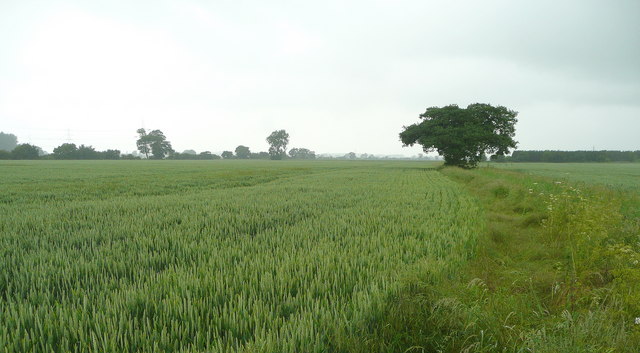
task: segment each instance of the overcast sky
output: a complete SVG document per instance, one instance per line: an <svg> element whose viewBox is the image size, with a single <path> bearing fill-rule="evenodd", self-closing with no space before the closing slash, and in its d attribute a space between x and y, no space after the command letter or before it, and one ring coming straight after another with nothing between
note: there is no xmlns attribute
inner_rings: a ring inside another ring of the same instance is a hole
<svg viewBox="0 0 640 353"><path fill-rule="evenodd" d="M62 1L0 0L0 131L16 134L20 142L34 143L50 152L64 141L91 145L100 150L112 148L128 151L135 150L136 128L161 129L177 150L215 151L230 150L243 143L254 151L267 150L266 137L274 129L286 129L290 135L290 147L306 147L321 153L418 154L420 147L403 148L397 137L403 125L413 124L427 107L454 104L464 106L476 102L503 105L520 113L516 131L520 149L640 149L640 0L433 1L345 1L244 1L240 0Z"/></svg>

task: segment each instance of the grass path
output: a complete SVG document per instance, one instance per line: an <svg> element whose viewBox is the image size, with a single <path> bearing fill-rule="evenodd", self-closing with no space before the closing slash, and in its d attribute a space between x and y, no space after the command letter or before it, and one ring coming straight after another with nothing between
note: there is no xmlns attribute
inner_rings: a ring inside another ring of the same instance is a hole
<svg viewBox="0 0 640 353"><path fill-rule="evenodd" d="M477 256L463 267L449 271L445 279L432 276L427 269L418 269L404 280L404 290L388 304L386 318L369 328L363 340L367 345L351 350L355 352L579 352L637 352L640 345L640 330L634 319L640 315L640 269L637 264L640 257L640 222L635 214L622 206L627 198L637 200L634 196L596 187L579 190L569 184L525 174L490 168L477 170L443 169L442 173L465 186L480 202L486 218L487 229L479 244Z"/></svg>

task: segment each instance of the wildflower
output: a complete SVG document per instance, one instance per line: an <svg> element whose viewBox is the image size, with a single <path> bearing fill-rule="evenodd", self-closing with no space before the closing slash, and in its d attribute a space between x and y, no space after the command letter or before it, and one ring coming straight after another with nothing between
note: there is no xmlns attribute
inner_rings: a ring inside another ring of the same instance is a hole
<svg viewBox="0 0 640 353"><path fill-rule="evenodd" d="M553 183L558 184L562 184L562 182L560 181L556 181Z"/></svg>
<svg viewBox="0 0 640 353"><path fill-rule="evenodd" d="M635 323L636 325L640 325L640 317L636 317L635 319Z"/></svg>
<svg viewBox="0 0 640 353"><path fill-rule="evenodd" d="M532 191L534 190L530 189L528 190L530 194L534 192Z"/></svg>

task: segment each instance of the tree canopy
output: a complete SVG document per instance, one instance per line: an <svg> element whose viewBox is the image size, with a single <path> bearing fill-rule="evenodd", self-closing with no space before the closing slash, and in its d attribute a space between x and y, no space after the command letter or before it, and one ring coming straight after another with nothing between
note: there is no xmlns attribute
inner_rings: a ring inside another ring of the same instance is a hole
<svg viewBox="0 0 640 353"><path fill-rule="evenodd" d="M236 158L241 159L249 159L251 156L250 148L242 145L238 145L235 150L235 154Z"/></svg>
<svg viewBox="0 0 640 353"><path fill-rule="evenodd" d="M8 152L12 151L17 145L18 141L16 135L8 133L0 132L0 150L4 150Z"/></svg>
<svg viewBox="0 0 640 353"><path fill-rule="evenodd" d="M476 167L479 161L487 154L502 156L509 153L509 148L515 148L517 143L513 138L515 134L515 126L517 113L502 106L495 107L488 104L469 104L466 109L453 105L442 107L431 107L419 116L423 121L405 127L400 134L400 139L405 146L420 144L425 152L437 151L439 155L444 156L445 164L467 168Z"/></svg>
<svg viewBox="0 0 640 353"><path fill-rule="evenodd" d="M153 159L161 159L173 152L171 144L160 130L153 130L147 134L146 129L142 128L137 130L139 137L136 143L138 150L148 158L150 153L151 153Z"/></svg>
<svg viewBox="0 0 640 353"><path fill-rule="evenodd" d="M121 152L119 150L111 149L104 151L96 151L94 147L83 145L77 146L72 143L65 143L55 148L51 156L55 159L64 160L95 160L106 159L115 160L120 159Z"/></svg>
<svg viewBox="0 0 640 353"><path fill-rule="evenodd" d="M53 149L53 157L56 159L77 159L77 150L78 150L76 145L72 143L65 143Z"/></svg>
<svg viewBox="0 0 640 353"><path fill-rule="evenodd" d="M86 160L94 159L98 159L98 156L99 152L97 151L91 146L80 145L77 151L78 159L88 159Z"/></svg>
<svg viewBox="0 0 640 353"><path fill-rule="evenodd" d="M286 157L286 152L289 141L289 134L284 130L276 130L269 135L266 140L270 144L269 151L269 155L272 160L278 160L282 159Z"/></svg>
<svg viewBox="0 0 640 353"><path fill-rule="evenodd" d="M310 150L306 148L292 148L289 152L289 156L293 159L316 159L316 155L315 152Z"/></svg>
<svg viewBox="0 0 640 353"><path fill-rule="evenodd" d="M346 154L345 154L343 158L348 159L356 159L357 157L356 153L354 152L350 152Z"/></svg>
<svg viewBox="0 0 640 353"><path fill-rule="evenodd" d="M29 159L39 159L39 147L26 143L22 144L18 145L14 148L12 152L11 152L13 159L22 159L20 160Z"/></svg>

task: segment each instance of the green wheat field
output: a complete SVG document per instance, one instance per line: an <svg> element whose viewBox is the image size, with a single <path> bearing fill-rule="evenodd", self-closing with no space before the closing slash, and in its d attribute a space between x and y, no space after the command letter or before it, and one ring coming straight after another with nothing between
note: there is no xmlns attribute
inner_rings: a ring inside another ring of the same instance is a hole
<svg viewBox="0 0 640 353"><path fill-rule="evenodd" d="M334 352L341 337L352 337L382 314L384 303L399 290L398 281L413 267L433 263L462 264L475 254L478 238L486 226L483 211L474 196L436 169L439 163L384 161L312 161L308 162L234 161L1 161L0 172L0 352ZM604 176L630 188L637 186L640 167L618 167ZM566 171L533 165L512 166L554 177L579 174L582 182L588 173L574 166ZM599 182L603 177L593 165L590 172Z"/></svg>
<svg viewBox="0 0 640 353"><path fill-rule="evenodd" d="M475 203L458 186L423 163L359 163L181 162L8 162L1 165L0 286L0 339L8 351L69 351L114 352L122 351L293 352L320 352L328 350L336 330L349 330L353 322L366 319L392 290L399 270L427 257L461 262L473 252L480 221Z"/></svg>

